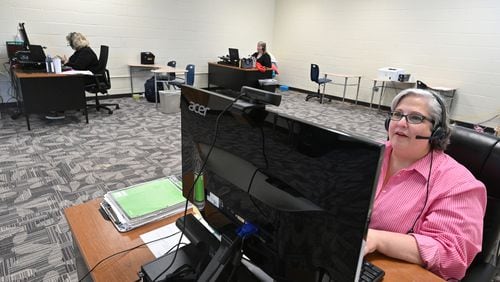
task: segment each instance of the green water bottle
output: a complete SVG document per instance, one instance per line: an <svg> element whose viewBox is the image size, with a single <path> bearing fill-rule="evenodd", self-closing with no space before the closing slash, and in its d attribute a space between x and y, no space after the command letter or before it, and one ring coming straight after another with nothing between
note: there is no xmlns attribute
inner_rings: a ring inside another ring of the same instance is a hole
<svg viewBox="0 0 500 282"><path fill-rule="evenodd" d="M195 175L194 181L196 181L195 185L194 186L194 195L193 202L196 207L197 207L199 211L203 211L205 206L205 194L204 179L204 175L200 173L198 178L196 174Z"/></svg>

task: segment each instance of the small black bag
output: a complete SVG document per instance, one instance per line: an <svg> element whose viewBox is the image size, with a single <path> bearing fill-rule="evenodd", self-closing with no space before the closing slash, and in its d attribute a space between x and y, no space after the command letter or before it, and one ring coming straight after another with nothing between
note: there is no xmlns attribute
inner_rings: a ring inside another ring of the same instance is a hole
<svg viewBox="0 0 500 282"><path fill-rule="evenodd" d="M155 89L155 81L154 76L144 82L146 83L144 84L145 92L145 97L147 101L152 102L154 103L155 101L155 93L154 95ZM164 90L162 82L157 82L157 91ZM157 95L157 99L158 103L160 100L158 91L156 94Z"/></svg>
<svg viewBox="0 0 500 282"><path fill-rule="evenodd" d="M253 60L250 56L250 58L242 58L241 61L241 68L248 69L254 68L253 67Z"/></svg>

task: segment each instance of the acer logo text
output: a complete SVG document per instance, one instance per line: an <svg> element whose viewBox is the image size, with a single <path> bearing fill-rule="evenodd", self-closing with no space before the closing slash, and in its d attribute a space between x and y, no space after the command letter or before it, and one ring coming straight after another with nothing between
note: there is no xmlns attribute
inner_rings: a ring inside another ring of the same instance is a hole
<svg viewBox="0 0 500 282"><path fill-rule="evenodd" d="M207 112L211 109L208 107L206 107L202 105L192 102L190 102L190 104L188 107L189 110L203 116L206 116Z"/></svg>

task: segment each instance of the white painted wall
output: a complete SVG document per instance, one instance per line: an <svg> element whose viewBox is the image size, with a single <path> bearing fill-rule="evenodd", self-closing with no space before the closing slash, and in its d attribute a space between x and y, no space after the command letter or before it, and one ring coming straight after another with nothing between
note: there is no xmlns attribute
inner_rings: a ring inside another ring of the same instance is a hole
<svg viewBox="0 0 500 282"><path fill-rule="evenodd" d="M363 75L360 98L365 101L370 100L372 81L378 68L387 66L402 67L415 77L433 85L459 88L452 113L454 119L471 122L480 122L500 112L500 2L494 0L460 1L449 0L435 1L360 0L356 1L340 0L236 0L153 0L149 1L131 0L111 0L105 1L89 0L47 1L27 0L23 1L0 0L0 43L14 38L18 22L25 22L31 42L46 46L49 54L71 54L72 50L66 46L65 35L73 30L86 34L97 54L102 43L110 46L109 68L112 76L112 93L130 93L128 63L138 63L140 51L151 51L156 54L156 61L163 64L175 58L181 68L190 63L196 64L196 85L206 86L207 62L217 60L217 56L226 54L228 47L240 48L240 57L252 53L258 40L268 41L269 50L278 58L281 74L280 83L315 91L315 85L309 81L309 67L311 63L318 63L323 71L359 74ZM8 79L2 67L0 71L0 96L8 100ZM146 72L133 81L136 91L143 89L144 79L152 75ZM6 49L0 47L0 61L7 61ZM326 92L340 94L338 87L329 85ZM387 105L395 93L389 90L383 103ZM353 99L355 92L353 87L346 95ZM498 119L486 125L498 126Z"/></svg>
<svg viewBox="0 0 500 282"><path fill-rule="evenodd" d="M207 61L218 61L217 57L228 53L227 47L235 47L240 49L240 57L253 53L259 40L272 41L274 14L274 0L243 0L239 1L223 0L156 0L152 1L130 0L69 0L63 1L49 0L45 1L31 0L18 1L12 0L0 0L0 41L2 45L8 40L12 40L16 34L18 22L24 22L31 43L46 46L46 53L72 55L72 50L67 45L65 37L68 33L74 31L81 32L87 36L95 52L99 55L99 48L101 44L110 46L110 55L108 65L112 79L112 93L130 93L128 63L140 63L140 51L152 51L156 56L156 62L163 64L170 60L176 60L178 67L183 68L190 63L196 64L196 73L203 73L196 76L195 83L202 86L207 84ZM2 67L0 78L0 92L5 102L8 98L8 80ZM136 91L142 91L145 77L151 77L151 73L145 72L143 77L135 80L134 87ZM6 47L0 47L0 61L7 61ZM252 9L259 16L252 15Z"/></svg>
<svg viewBox="0 0 500 282"><path fill-rule="evenodd" d="M315 84L309 81L309 70L311 62L319 64L321 72L334 72L358 74L363 75L360 96L363 101L369 101L371 95L372 79L376 77L378 68L389 66L405 68L414 77L432 85L455 87L459 88L452 112L452 117L459 120L471 122L479 122L500 113L500 1L490 0L469 1L465 0L423 0L419 1L379 0L359 0L355 1L341 0L276 0L273 46L272 51L279 61L281 83L309 90L316 90ZM388 105L394 96L394 92L389 90L382 104ZM341 93L339 88L327 85L327 93ZM348 97L355 97L355 89L349 89ZM493 126L499 125L500 119L487 124Z"/></svg>

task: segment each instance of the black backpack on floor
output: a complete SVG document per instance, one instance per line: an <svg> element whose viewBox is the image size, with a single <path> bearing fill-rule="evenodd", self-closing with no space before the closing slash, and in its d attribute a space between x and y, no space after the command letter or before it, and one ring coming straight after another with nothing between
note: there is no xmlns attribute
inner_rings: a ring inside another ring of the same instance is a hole
<svg viewBox="0 0 500 282"><path fill-rule="evenodd" d="M144 84L145 94L145 98L150 102L155 102L155 84L154 86L155 82L154 76L144 82L146 83ZM157 82L157 91L164 90L162 82ZM158 92L156 93L157 97L157 101L159 102L160 98L159 99L159 94Z"/></svg>

